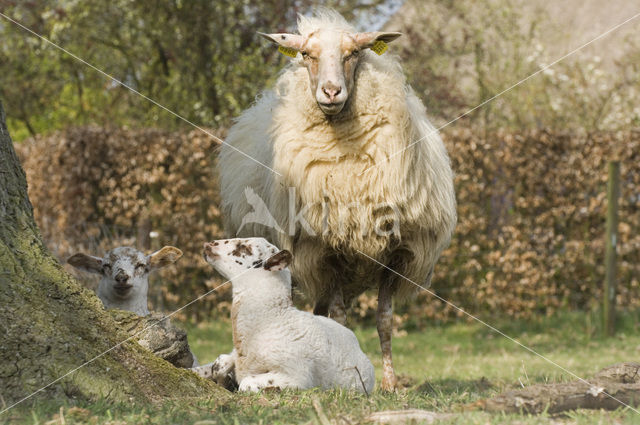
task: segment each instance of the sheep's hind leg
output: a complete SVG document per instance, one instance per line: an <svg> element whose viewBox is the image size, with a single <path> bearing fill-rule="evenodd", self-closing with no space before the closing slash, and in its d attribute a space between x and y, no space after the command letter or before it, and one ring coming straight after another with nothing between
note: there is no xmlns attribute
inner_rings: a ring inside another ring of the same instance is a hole
<svg viewBox="0 0 640 425"><path fill-rule="evenodd" d="M328 301L324 298L320 299L322 300L317 301L314 307L313 314L316 315L323 316L327 317L329 313L329 305Z"/></svg>
<svg viewBox="0 0 640 425"><path fill-rule="evenodd" d="M313 314L328 317L345 326L347 317L342 291L338 289L329 294L324 296L318 300L314 307Z"/></svg>
<svg viewBox="0 0 640 425"><path fill-rule="evenodd" d="M333 292L330 303L329 308L329 317L344 326L346 322L347 317L346 312L342 290L338 289Z"/></svg>
<svg viewBox="0 0 640 425"><path fill-rule="evenodd" d="M298 382L290 377L279 373L271 372L262 374L246 376L240 383L238 391L245 392L257 392L263 389L270 388L275 388L280 389L289 388L304 389L309 387L302 382Z"/></svg>
<svg viewBox="0 0 640 425"><path fill-rule="evenodd" d="M383 282L379 289L377 312L377 328L381 346L383 365L383 377L381 385L382 390L389 391L393 391L396 389L397 381L393 367L391 339L392 335L392 300L393 290L391 282Z"/></svg>

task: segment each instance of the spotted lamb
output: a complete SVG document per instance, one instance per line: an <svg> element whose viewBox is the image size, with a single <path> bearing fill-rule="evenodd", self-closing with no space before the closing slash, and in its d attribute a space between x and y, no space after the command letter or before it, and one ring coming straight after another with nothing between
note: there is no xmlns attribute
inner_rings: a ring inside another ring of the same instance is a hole
<svg viewBox="0 0 640 425"><path fill-rule="evenodd" d="M292 304L291 293L291 276L287 268L292 258L290 251L280 250L262 238L220 240L205 244L204 255L207 262L232 283L232 324L234 349L231 354L222 356L215 363L195 369L202 375L220 374L219 366L223 363L225 373L234 372L240 391L258 391L267 387L307 389L318 386L325 389L338 387L370 393L375 383L373 366L361 349L354 333L333 320L296 309Z"/></svg>

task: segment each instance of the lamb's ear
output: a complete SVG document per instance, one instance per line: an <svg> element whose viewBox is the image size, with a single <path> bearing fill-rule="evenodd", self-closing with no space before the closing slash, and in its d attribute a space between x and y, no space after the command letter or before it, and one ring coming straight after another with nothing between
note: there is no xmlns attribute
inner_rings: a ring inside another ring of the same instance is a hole
<svg viewBox="0 0 640 425"><path fill-rule="evenodd" d="M361 32L353 35L356 42L361 49L368 48L372 47L377 41L382 41L388 43L394 40L403 34L399 32Z"/></svg>
<svg viewBox="0 0 640 425"><path fill-rule="evenodd" d="M173 263L179 259L183 254L181 250L175 247L171 246L166 246L148 256L149 260L148 260L150 269L154 269L161 268Z"/></svg>
<svg viewBox="0 0 640 425"><path fill-rule="evenodd" d="M258 32L259 35L272 42L284 47L299 50L301 49L304 42L304 37L298 34L280 33L269 34Z"/></svg>
<svg viewBox="0 0 640 425"><path fill-rule="evenodd" d="M88 255L82 253L78 253L67 259L67 263L78 269L91 273L102 274L102 260L101 258Z"/></svg>
<svg viewBox="0 0 640 425"><path fill-rule="evenodd" d="M282 270L287 267L290 263L292 259L292 255L290 251L286 250L282 250L265 261L263 264L264 269L271 271L277 271Z"/></svg>

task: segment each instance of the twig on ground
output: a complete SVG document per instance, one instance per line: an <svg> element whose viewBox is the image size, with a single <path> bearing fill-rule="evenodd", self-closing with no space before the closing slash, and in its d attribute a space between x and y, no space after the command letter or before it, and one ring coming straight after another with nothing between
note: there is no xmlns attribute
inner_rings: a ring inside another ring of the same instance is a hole
<svg viewBox="0 0 640 425"><path fill-rule="evenodd" d="M367 390L365 384L363 380L360 372L357 366L353 366L355 367L342 369L344 370L355 369L357 373L362 386L364 391L368 398L370 395Z"/></svg>
<svg viewBox="0 0 640 425"><path fill-rule="evenodd" d="M319 401L317 397L313 397L312 400L312 404L315 410L321 425L331 425L331 423L325 414Z"/></svg>

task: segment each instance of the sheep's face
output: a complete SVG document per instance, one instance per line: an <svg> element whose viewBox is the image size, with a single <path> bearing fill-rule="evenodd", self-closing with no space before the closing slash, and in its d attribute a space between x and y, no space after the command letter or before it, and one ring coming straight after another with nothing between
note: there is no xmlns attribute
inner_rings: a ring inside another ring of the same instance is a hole
<svg viewBox="0 0 640 425"><path fill-rule="evenodd" d="M228 279L232 279L250 269L259 269L269 271L277 271L282 270L288 266L292 257L290 252L286 250L280 251L275 245L271 244L264 238L251 238L247 239L234 239L218 240L204 244L204 250L203 254L206 261L210 264L221 274Z"/></svg>
<svg viewBox="0 0 640 425"><path fill-rule="evenodd" d="M178 248L167 246L152 254L146 255L132 247L119 247L110 251L102 258L79 253L69 258L67 262L78 269L101 275L101 286L108 290L113 299L128 299L140 294L146 295L148 287L148 276L150 271L173 263L181 257L182 253Z"/></svg>
<svg viewBox="0 0 640 425"><path fill-rule="evenodd" d="M390 42L402 34L394 32L377 32L353 33L332 29L318 29L306 37L295 34L259 34L284 47L298 51L301 55L304 64L308 70L311 90L320 109L327 115L335 115L342 111L354 86L355 73L362 50L371 47L378 41Z"/></svg>

